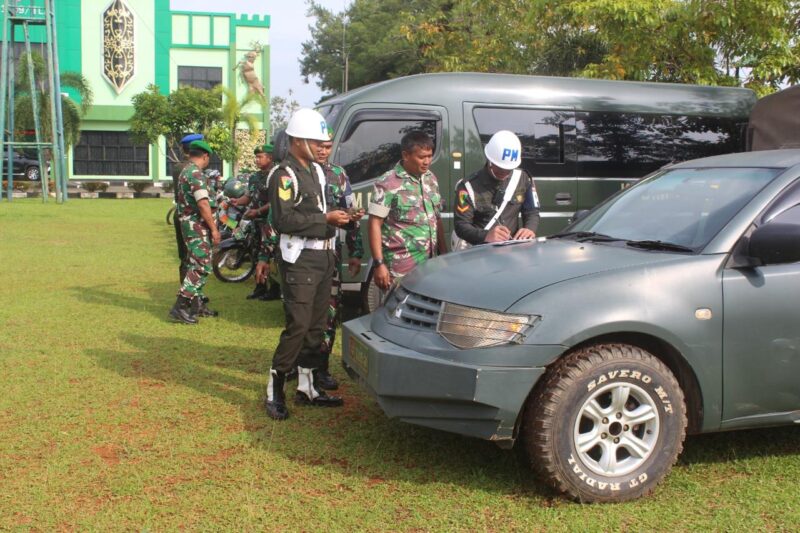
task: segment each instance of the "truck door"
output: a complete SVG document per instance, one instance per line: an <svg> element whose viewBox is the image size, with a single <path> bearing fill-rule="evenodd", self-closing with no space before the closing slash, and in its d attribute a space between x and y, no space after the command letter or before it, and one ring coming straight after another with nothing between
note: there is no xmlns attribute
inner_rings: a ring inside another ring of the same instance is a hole
<svg viewBox="0 0 800 533"><path fill-rule="evenodd" d="M567 108L545 108L526 106L503 106L480 103L464 102L464 172L467 177L485 165L483 149L493 134L500 130L510 130L518 136L522 145L522 167L534 179L540 203L540 219L538 235L551 234L563 228L574 213L577 199L575 123L575 111Z"/></svg>
<svg viewBox="0 0 800 533"><path fill-rule="evenodd" d="M426 131L435 141L435 149L431 169L438 178L446 210L450 205L452 194L450 183L450 143L446 108L438 106L405 104L364 103L350 107L340 121L336 132L332 159L333 163L342 166L347 173L356 196L356 204L367 209L375 180L387 171L392 169L401 159L400 141L404 134L414 130ZM353 283L362 281L367 273L363 267L362 272L355 280L344 271L344 290L357 290ZM369 255L367 235L367 217L361 223L365 255L361 267L366 266ZM345 247L343 260L347 263L347 251Z"/></svg>

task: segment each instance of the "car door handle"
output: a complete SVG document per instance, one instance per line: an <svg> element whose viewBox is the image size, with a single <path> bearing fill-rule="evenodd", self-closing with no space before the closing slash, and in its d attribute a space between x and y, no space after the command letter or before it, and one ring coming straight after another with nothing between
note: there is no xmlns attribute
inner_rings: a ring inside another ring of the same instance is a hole
<svg viewBox="0 0 800 533"><path fill-rule="evenodd" d="M556 205L563 206L572 205L572 197L571 193L567 192L560 192L555 194L555 201Z"/></svg>

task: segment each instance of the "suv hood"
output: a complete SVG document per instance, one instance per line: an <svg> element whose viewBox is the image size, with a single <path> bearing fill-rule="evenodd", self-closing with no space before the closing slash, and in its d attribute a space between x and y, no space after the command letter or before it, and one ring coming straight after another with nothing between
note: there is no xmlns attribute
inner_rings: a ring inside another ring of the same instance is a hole
<svg viewBox="0 0 800 533"><path fill-rule="evenodd" d="M607 271L686 259L686 254L646 251L621 246L560 240L517 242L500 245L481 245L462 252L448 254L434 259L417 268L404 278L402 285L412 292L440 300L479 308L505 311L521 298L542 288L568 280Z"/></svg>

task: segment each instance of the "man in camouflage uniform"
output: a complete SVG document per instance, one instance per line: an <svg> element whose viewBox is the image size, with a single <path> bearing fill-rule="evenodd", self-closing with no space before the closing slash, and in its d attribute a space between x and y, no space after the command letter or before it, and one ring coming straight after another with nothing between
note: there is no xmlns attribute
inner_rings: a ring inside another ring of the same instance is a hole
<svg viewBox="0 0 800 533"><path fill-rule="evenodd" d="M173 191L176 198L177 196L179 179L181 172L188 163L188 153L190 143L197 140L203 140L203 134L192 133L183 137L180 142L182 153L182 160L178 162L173 163L172 170ZM188 270L187 263L187 253L182 233L181 232L181 226L178 214L176 208L176 214L173 218L173 224L175 232L179 261L179 279L182 284Z"/></svg>
<svg viewBox="0 0 800 533"><path fill-rule="evenodd" d="M273 160L273 144L265 144L254 149L255 161L259 169L249 176L247 196L249 200L249 207L243 216L253 220L260 235L260 245L258 261L264 261L269 262L273 257L273 250L277 239L269 219L268 178L276 167ZM268 275L262 278L256 277L256 288L246 299L272 300L280 298L280 287L275 282L268 287Z"/></svg>
<svg viewBox="0 0 800 533"><path fill-rule="evenodd" d="M434 144L430 136L420 131L413 131L406 134L401 141L402 160L392 169L376 180L369 207L369 242L373 260L373 278L380 289L387 290L395 278L400 278L435 255L446 253L446 247L440 213L442 199L440 195L437 178L429 169L433 154Z"/></svg>
<svg viewBox="0 0 800 533"><path fill-rule="evenodd" d="M333 145L332 141L323 141L317 152L317 161L323 169L326 177L328 198L327 202L329 209L337 209L350 210L353 214L351 222L342 228L345 233L345 242L348 249L348 270L351 276L357 276L361 268L361 262L364 252L359 220L365 213L365 209L355 210L354 205L354 197L347 174L342 167L331 164L329 160ZM335 339L336 329L340 318L342 265L342 241L337 237L335 250L336 268L332 282L331 293L326 325L320 350L323 360L317 374L317 383L322 389L333 390L338 389L338 383L329 373L329 360ZM329 136L333 139L333 131L329 129Z"/></svg>
<svg viewBox="0 0 800 533"><path fill-rule="evenodd" d="M220 235L213 218L209 189L203 171L209 165L212 149L203 141L193 141L190 145L188 162L180 174L176 191L176 213L180 221L182 234L187 251L187 261L188 269L175 303L169 314L174 320L188 324L197 324L197 316L215 316L216 313L208 309L202 301L203 291L208 275L211 271L211 246L219 243Z"/></svg>

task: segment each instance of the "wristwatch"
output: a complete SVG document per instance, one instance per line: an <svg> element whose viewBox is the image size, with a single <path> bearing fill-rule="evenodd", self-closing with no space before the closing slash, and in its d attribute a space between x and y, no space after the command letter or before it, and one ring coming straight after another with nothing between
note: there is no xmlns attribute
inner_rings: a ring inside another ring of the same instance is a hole
<svg viewBox="0 0 800 533"><path fill-rule="evenodd" d="M383 259L378 259L374 258L373 260L375 267L382 266L380 265L385 265L385 263Z"/></svg>

